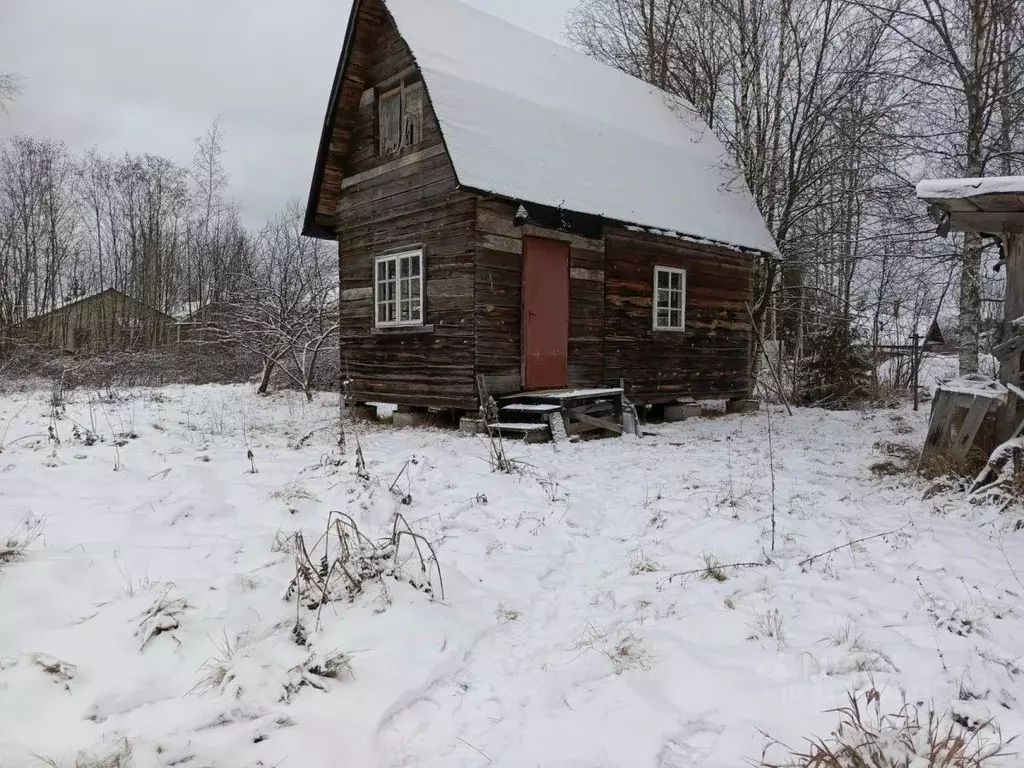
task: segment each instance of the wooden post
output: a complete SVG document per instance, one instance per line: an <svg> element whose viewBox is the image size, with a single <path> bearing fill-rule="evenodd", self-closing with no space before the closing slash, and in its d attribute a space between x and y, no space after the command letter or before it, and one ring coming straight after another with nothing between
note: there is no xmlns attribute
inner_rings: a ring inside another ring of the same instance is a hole
<svg viewBox="0 0 1024 768"><path fill-rule="evenodd" d="M911 337L913 347L911 356L912 372L913 402L913 409L915 412L919 410L919 374L920 356L919 347L920 337L919 333L915 330Z"/></svg>
<svg viewBox="0 0 1024 768"><path fill-rule="evenodd" d="M1024 234L1004 232L1002 238L1005 261L1006 281L1003 326L1003 339L1008 340L1021 331L1012 322L1024 315ZM1012 391L1008 394L1006 405L1001 408L997 416L997 436L1000 441L1005 440L1017 427L1019 420L1017 415L1020 400ZM1021 386L1021 351L1015 350L1000 361L999 377L1002 382L1017 386Z"/></svg>

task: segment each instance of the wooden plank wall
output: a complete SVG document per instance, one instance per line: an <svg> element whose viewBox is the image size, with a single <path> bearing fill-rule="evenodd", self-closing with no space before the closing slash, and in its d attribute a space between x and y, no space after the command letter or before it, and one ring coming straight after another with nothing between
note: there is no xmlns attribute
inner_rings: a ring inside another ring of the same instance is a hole
<svg viewBox="0 0 1024 768"><path fill-rule="evenodd" d="M376 157L375 114L372 90L364 95L353 128L352 147L345 164L343 187L336 218L339 247L342 300L342 369L352 380L350 391L355 401L377 400L406 405L475 409L473 305L474 301L475 197L456 190L456 181L433 111L425 99L423 141L396 156ZM374 330L373 261L376 256L424 245L426 266L425 324L422 328ZM368 83L383 85L406 73L415 72L415 61L389 21L376 41Z"/></svg>
<svg viewBox="0 0 1024 768"><path fill-rule="evenodd" d="M524 235L567 241L570 245L570 327L568 370L569 386L599 386L603 384L604 352L604 242L558 232L517 226L512 222L518 205L500 200L481 200L477 206L477 230L475 284L476 364L477 372L486 375L490 390L497 394L518 392L522 384L521 358L522 348L522 255Z"/></svg>
<svg viewBox="0 0 1024 768"><path fill-rule="evenodd" d="M605 377L609 382L623 378L627 383L627 394L638 402L663 402L682 397L704 398L740 396L747 393L750 323L744 304L753 301L752 256L727 249L689 243L677 239L606 228L606 296ZM654 265L679 268L687 270L685 331L653 331Z"/></svg>

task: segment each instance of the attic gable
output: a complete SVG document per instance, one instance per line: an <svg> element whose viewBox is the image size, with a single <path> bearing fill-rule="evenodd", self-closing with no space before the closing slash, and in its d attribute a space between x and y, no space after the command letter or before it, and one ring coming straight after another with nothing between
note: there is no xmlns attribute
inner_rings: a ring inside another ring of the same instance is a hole
<svg viewBox="0 0 1024 768"><path fill-rule="evenodd" d="M351 147L361 98L366 89L370 87L375 45L390 20L381 0L354 0L353 6L324 122L304 224L304 235L333 239L334 235L334 215L340 201L343 167Z"/></svg>

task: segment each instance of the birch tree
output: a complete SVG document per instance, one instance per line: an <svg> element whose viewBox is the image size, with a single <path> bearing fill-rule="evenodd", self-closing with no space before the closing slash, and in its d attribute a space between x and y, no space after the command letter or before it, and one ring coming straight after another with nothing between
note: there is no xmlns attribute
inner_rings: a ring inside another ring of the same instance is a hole
<svg viewBox="0 0 1024 768"><path fill-rule="evenodd" d="M979 177L994 171L1010 174L1024 156L1013 141L1021 116L1021 91L1024 86L1024 73L1021 62L1024 42L1020 4L1014 0L894 0L888 4L865 2L863 6L880 18L884 16L909 50L914 51L915 65L902 73L904 78L918 86L925 95L921 121L907 137L921 155L931 160L931 168L950 176ZM982 269L984 244L979 234L966 233L958 265L959 289L959 372L970 373L978 371L983 278Z"/></svg>

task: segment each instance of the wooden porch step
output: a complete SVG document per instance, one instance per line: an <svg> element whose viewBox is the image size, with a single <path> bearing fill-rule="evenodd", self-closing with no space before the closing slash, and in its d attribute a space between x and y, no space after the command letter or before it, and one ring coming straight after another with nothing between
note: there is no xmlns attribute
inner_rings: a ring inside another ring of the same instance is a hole
<svg viewBox="0 0 1024 768"><path fill-rule="evenodd" d="M545 422L525 422L511 423L499 422L490 424L488 428L492 433L506 437L521 437L527 442L545 442L551 440L551 433L549 425Z"/></svg>
<svg viewBox="0 0 1024 768"><path fill-rule="evenodd" d="M514 423L498 422L487 425L494 431L511 432L531 432L538 431L542 432L549 431L549 427L547 423L535 422L526 422Z"/></svg>
<svg viewBox="0 0 1024 768"><path fill-rule="evenodd" d="M547 413L560 410L561 406L557 404L549 403L525 403L516 402L502 405L500 410L508 412L541 413Z"/></svg>
<svg viewBox="0 0 1024 768"><path fill-rule="evenodd" d="M562 389L531 391L526 391L500 398L499 402L503 404L520 403L556 403L563 404L567 401L583 401L622 396L623 388L586 388L570 389Z"/></svg>

